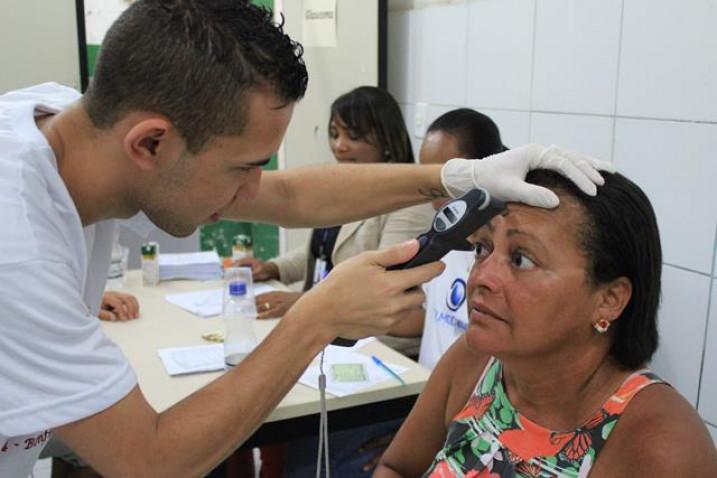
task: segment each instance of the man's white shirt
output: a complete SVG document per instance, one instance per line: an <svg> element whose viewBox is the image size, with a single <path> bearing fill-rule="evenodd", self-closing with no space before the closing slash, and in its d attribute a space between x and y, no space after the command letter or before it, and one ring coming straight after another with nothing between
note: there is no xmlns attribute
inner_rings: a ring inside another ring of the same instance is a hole
<svg viewBox="0 0 717 478"><path fill-rule="evenodd" d="M0 429L0 477L28 476L38 455L54 428L100 412L123 398L136 384L135 375L119 348L103 335L97 315L104 289L111 255L113 221L104 221L83 229L77 210L58 172L55 156L46 139L36 127L35 118L39 115L56 113L81 97L76 91L56 84L44 84L0 96L0 270Z"/></svg>

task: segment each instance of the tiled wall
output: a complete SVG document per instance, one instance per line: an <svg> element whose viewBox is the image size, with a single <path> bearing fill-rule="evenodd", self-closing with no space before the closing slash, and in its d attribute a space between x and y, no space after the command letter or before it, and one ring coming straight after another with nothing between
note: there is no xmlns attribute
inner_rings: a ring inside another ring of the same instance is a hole
<svg viewBox="0 0 717 478"><path fill-rule="evenodd" d="M402 105L416 148L427 125L441 113L459 106L469 106L489 114L500 126L506 145L513 146L531 142L562 144L613 161L622 172L637 182L648 194L658 215L664 250L663 299L660 314L661 345L652 365L655 370L673 383L698 409L717 441L717 235L717 50L717 3L713 0L457 0L389 1L389 88ZM425 107L426 120L416 125L414 112Z"/></svg>

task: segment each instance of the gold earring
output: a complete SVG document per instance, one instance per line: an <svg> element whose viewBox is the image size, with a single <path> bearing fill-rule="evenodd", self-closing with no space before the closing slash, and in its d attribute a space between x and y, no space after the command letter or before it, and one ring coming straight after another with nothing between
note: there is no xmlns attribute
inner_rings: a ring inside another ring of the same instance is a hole
<svg viewBox="0 0 717 478"><path fill-rule="evenodd" d="M611 324L608 320L604 319L600 319L595 323L593 325L594 328L598 333L603 334L608 330Z"/></svg>

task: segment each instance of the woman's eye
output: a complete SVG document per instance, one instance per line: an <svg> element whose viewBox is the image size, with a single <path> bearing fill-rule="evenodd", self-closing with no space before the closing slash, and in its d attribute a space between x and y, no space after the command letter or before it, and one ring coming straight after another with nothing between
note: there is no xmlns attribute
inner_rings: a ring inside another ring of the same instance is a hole
<svg viewBox="0 0 717 478"><path fill-rule="evenodd" d="M533 269L536 265L532 260L525 255L519 252L517 252L512 254L511 260L514 266L520 269Z"/></svg>
<svg viewBox="0 0 717 478"><path fill-rule="evenodd" d="M479 242L478 242L474 244L476 261L477 260L482 260L486 257L488 256L489 252L488 248L483 244Z"/></svg>
<svg viewBox="0 0 717 478"><path fill-rule="evenodd" d="M353 131L349 131L348 134L349 138L353 141L357 141L362 138Z"/></svg>

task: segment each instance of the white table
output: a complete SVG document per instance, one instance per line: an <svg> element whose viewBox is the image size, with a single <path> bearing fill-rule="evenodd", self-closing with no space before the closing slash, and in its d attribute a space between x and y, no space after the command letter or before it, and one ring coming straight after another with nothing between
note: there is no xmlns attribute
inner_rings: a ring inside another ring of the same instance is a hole
<svg viewBox="0 0 717 478"><path fill-rule="evenodd" d="M164 282L155 287L142 287L140 271L129 271L122 291L135 295L140 303L141 315L139 319L127 322L102 322L105 333L121 347L135 371L141 388L149 403L158 411L163 411L221 375L217 372L172 377L167 374L157 352L160 348L209 344L201 337L204 333L223 329L220 317L206 319L193 315L165 300L167 294L221 287L221 281L198 282L194 281L178 281ZM360 353L373 354L385 361L406 367L407 371L401 375L407 384L403 386L393 379L356 394L340 398L326 394L330 428L334 430L405 416L428 379L429 372L414 362L375 340L359 350ZM272 442L273 437L292 438L316 433L318 429L319 391L298 383L289 392L245 446L255 446ZM266 336L279 320L257 320L256 333L260 339ZM286 289L279 282L271 284Z"/></svg>

